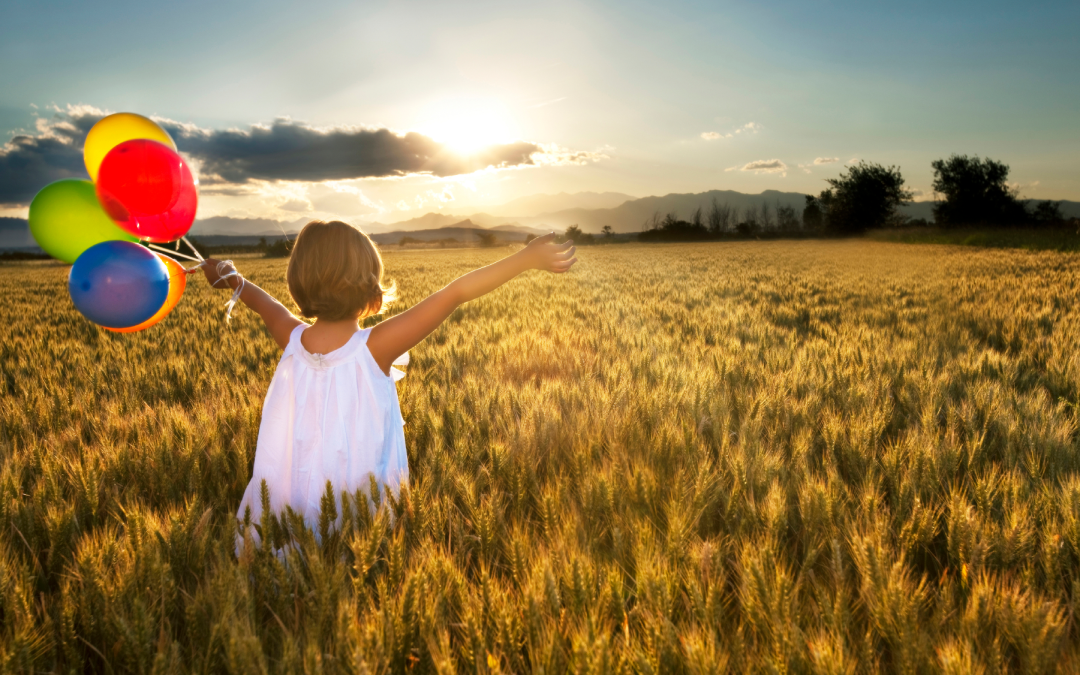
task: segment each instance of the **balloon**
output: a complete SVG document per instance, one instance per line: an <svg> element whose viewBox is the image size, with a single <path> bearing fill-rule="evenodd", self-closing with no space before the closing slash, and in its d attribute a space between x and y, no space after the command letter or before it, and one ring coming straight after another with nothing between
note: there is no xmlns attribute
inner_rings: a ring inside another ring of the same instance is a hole
<svg viewBox="0 0 1080 675"><path fill-rule="evenodd" d="M102 162L96 182L97 195L104 209L120 227L141 239L153 242L166 242L175 240L187 233L193 223L197 206L196 183L186 163L174 150L156 141L138 139L123 142L112 149Z"/></svg>
<svg viewBox="0 0 1080 675"><path fill-rule="evenodd" d="M51 183L39 191L30 205L28 221L31 234L40 247L49 255L64 262L73 263L85 250L98 243L111 240L137 241L134 237L116 225L102 208L96 196L93 184L89 181L74 179L65 179Z"/></svg>
<svg viewBox="0 0 1080 675"><path fill-rule="evenodd" d="M168 295L164 303L151 318L139 324L126 328L114 328L106 327L107 330L120 333L128 333L140 331L155 325L173 310L178 303L185 289L187 276L185 269L173 259L161 254L157 254L168 268L169 278L169 288Z"/></svg>
<svg viewBox="0 0 1080 675"><path fill-rule="evenodd" d="M110 150L124 141L135 139L149 139L164 143L174 150L176 146L169 134L151 120L141 115L130 113L116 113L99 120L90 130L84 144L84 162L91 179L96 181L101 163Z"/></svg>
<svg viewBox="0 0 1080 675"><path fill-rule="evenodd" d="M152 317L165 302L169 293L169 271L159 257L145 247L126 241L106 241L90 247L80 255L70 270L68 285L70 295L77 309L88 319L103 326L115 328L123 328L137 325Z"/></svg>

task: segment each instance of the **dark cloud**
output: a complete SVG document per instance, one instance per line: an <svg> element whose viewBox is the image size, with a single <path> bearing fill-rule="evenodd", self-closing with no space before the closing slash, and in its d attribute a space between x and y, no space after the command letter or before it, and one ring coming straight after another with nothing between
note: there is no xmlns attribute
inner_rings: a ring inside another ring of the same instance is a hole
<svg viewBox="0 0 1080 675"><path fill-rule="evenodd" d="M202 175L231 183L243 183L251 179L315 181L398 176L427 172L439 176L459 175L491 167L497 168L533 164L532 156L543 151L537 144L522 142L488 147L469 157L459 156L431 138L415 132L398 135L386 129L318 129L287 120L279 120L268 126L254 126L247 130L206 131L189 127L167 127L181 149L200 161Z"/></svg>
<svg viewBox="0 0 1080 675"><path fill-rule="evenodd" d="M468 156L459 155L428 136L413 132L400 135L389 130L348 127L321 129L283 118L269 125L255 125L246 130L209 130L168 121L158 121L172 135L180 150L198 161L203 185L226 184L236 186L252 180L320 181L430 174L442 177L465 174L489 168L509 168L539 164L582 163L600 157L594 153L549 149L534 143L520 142L490 146ZM93 109L72 107L49 120L39 120L37 134L16 136L0 149L0 205L27 204L41 187L54 180L69 177L86 177L80 149L87 132L104 113Z"/></svg>
<svg viewBox="0 0 1080 675"><path fill-rule="evenodd" d="M81 140L87 132L66 121L55 125L38 124L40 133L36 135L20 134L13 137L0 150L0 205L16 205L29 203L37 191L49 183L66 178L89 178L84 166L81 150Z"/></svg>

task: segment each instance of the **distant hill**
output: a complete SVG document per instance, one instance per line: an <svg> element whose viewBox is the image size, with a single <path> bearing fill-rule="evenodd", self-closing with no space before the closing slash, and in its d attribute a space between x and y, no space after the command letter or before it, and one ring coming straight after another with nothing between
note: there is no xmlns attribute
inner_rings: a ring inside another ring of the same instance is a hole
<svg viewBox="0 0 1080 675"><path fill-rule="evenodd" d="M800 214L805 202L805 196L801 193L783 192L768 190L756 196L733 191L715 190L701 193L672 194L634 199L613 208L601 209L568 209L533 217L516 219L524 225L559 230L575 224L585 232L598 233L606 225L610 225L615 232L639 232L654 214L665 215L672 212L679 218L688 219L699 206L706 214L714 199L721 204L727 204L742 211L748 208L759 208L763 202L774 208L777 204L794 207Z"/></svg>
<svg viewBox="0 0 1080 675"><path fill-rule="evenodd" d="M0 217L0 249L18 250L23 249L37 249L36 243L32 237L25 219L8 217Z"/></svg>
<svg viewBox="0 0 1080 675"><path fill-rule="evenodd" d="M289 222L263 218L237 218L220 216L203 219L197 219L190 230L191 236L222 235L247 236L293 235L311 219L305 218Z"/></svg>
<svg viewBox="0 0 1080 675"><path fill-rule="evenodd" d="M374 233L418 231L445 227L456 226L463 221L463 216L432 212L416 218L389 224L376 222L360 224L361 229L370 235ZM524 226L520 223L507 218L494 216L484 213L476 213L467 217L470 222L469 227L474 227L501 230L511 230L537 234L541 234L540 230Z"/></svg>
<svg viewBox="0 0 1080 675"><path fill-rule="evenodd" d="M923 202L913 202L900 208L900 212L904 215L910 218L922 218L930 222L934 222L933 207L937 202L925 201Z"/></svg>
<svg viewBox="0 0 1080 675"><path fill-rule="evenodd" d="M422 216L406 220L388 224L376 222L360 223L361 229L370 234L374 232L420 230L444 227L449 226L462 220L462 216L431 212Z"/></svg>
<svg viewBox="0 0 1080 675"><path fill-rule="evenodd" d="M467 219L451 226L419 230L400 230L369 235L375 242L381 245L398 244L405 236L421 241L436 241L446 239L454 239L461 243L478 242L481 234L496 234L496 241L523 241L528 234L535 234L525 229L509 225L491 229L477 227L471 220Z"/></svg>
<svg viewBox="0 0 1080 675"><path fill-rule="evenodd" d="M923 202L916 202L900 208L901 212L912 218L923 218L930 222L934 222L933 207L939 202L933 201L925 201ZM1060 200L1060 207L1062 214L1065 218L1069 218L1080 217L1080 202ZM1038 199L1023 199L1022 202L1029 205L1029 211L1032 204L1043 201Z"/></svg>
<svg viewBox="0 0 1080 675"><path fill-rule="evenodd" d="M805 194L767 190L757 195L728 191L715 190L702 193L682 194L673 194L635 199L609 209L570 209L533 217L515 218L519 223L546 231L551 229L562 230L575 223L585 232L598 233L604 225L611 225L615 232L638 232L654 214L665 215L672 212L679 218L688 220L699 206L706 215L714 198L721 204L727 204L741 211L751 208L759 209L763 202L774 208L778 205L791 206L800 216L805 204ZM933 223L932 210L935 202L916 202L901 208L901 212L912 218L924 218ZM1080 202L1060 201L1061 211L1065 217L1080 217Z"/></svg>
<svg viewBox="0 0 1080 675"><path fill-rule="evenodd" d="M496 215L477 213L467 217L435 212L394 224L358 223L378 243L398 243L404 235L425 241L446 238L475 241L478 231L495 231L503 239L521 240L528 234L540 235L553 230L559 232L576 223L586 233L598 233L608 224L618 233L638 232L654 214L665 215L672 212L680 219L689 219L698 207L706 215L714 199L721 204L727 204L742 212L749 208L758 209L764 202L774 209L778 204L793 207L800 216L806 199L802 193L767 190L759 194L746 194L733 191L715 190L707 192L633 198L617 193L586 193L532 196L510 202L525 210L549 203L562 203L575 199L580 203L609 203L628 198L615 206L600 208L573 207L535 215ZM294 236L309 218L286 221L262 218L211 217L195 221L190 235L202 239L221 237L222 244L257 243L259 237ZM0 250L39 250L29 232L25 218L0 217ZM932 210L936 202L915 202L900 209L905 215L933 222ZM1080 217L1080 201L1059 201L1062 214L1067 218Z"/></svg>
<svg viewBox="0 0 1080 675"><path fill-rule="evenodd" d="M630 195L614 192L581 192L579 193L561 193L554 195L542 194L532 195L516 199L499 206L487 209L492 215L506 217L526 217L570 209L607 209L616 207L636 198Z"/></svg>

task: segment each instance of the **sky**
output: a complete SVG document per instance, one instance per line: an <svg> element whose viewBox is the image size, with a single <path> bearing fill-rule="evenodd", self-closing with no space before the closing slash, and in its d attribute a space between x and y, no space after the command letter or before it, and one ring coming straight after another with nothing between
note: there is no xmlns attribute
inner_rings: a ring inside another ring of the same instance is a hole
<svg viewBox="0 0 1080 675"><path fill-rule="evenodd" d="M127 111L152 116L170 131L201 179L199 216L264 217L290 221L309 216L392 222L439 210L464 214L530 194L611 190L636 197L712 190L818 192L854 160L899 166L918 200L931 198L932 161L955 153L991 157L1011 166L1010 181L1028 198L1080 200L1080 3L950 2L638 2L277 2L0 2L0 215L24 215L31 195L52 179L85 174L77 155L87 128L105 113Z"/></svg>

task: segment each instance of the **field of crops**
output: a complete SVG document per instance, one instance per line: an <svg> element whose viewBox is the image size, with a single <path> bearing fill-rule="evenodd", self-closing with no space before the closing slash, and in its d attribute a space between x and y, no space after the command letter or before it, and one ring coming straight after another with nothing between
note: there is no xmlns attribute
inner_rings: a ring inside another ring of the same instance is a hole
<svg viewBox="0 0 1080 675"><path fill-rule="evenodd" d="M222 320L226 294L195 278L180 306L161 326L137 335L108 334L79 317L67 298L64 266L26 262L0 267L0 667L5 671L183 672L924 673L1068 672L1080 666L1080 473L1080 320L1076 255L857 242L735 243L581 248L578 265L567 275L528 274L460 310L413 353L407 376L399 384L411 470L410 486L395 500L379 494L375 512L354 499L327 499L320 542L290 518L263 520L264 545L234 556L235 511L250 475L262 400L280 353L253 313L239 307L230 328ZM402 292L398 310L507 250L387 252L385 263ZM285 300L284 260L242 259L240 271ZM285 557L272 548L293 539Z"/></svg>

